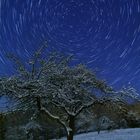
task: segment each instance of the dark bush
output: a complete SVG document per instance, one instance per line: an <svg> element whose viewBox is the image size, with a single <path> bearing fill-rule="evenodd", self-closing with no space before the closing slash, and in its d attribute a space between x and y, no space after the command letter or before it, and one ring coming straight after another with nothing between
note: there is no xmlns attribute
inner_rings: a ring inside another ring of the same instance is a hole
<svg viewBox="0 0 140 140"><path fill-rule="evenodd" d="M4 140L5 139L6 129L6 119L4 115L2 114L0 114L0 140Z"/></svg>

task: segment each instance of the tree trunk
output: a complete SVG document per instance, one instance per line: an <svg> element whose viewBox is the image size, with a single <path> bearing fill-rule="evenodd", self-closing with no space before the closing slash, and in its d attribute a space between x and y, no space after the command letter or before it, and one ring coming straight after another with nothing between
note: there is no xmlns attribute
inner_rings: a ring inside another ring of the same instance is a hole
<svg viewBox="0 0 140 140"><path fill-rule="evenodd" d="M71 130L71 132L70 130L67 136L67 140L73 140L74 133L75 129L75 117L71 115L69 117L69 126Z"/></svg>

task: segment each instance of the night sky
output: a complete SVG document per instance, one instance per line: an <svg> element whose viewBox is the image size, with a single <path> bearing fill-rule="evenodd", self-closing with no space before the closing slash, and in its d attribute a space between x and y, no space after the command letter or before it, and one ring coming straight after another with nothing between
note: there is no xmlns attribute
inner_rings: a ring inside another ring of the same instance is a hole
<svg viewBox="0 0 140 140"><path fill-rule="evenodd" d="M11 52L20 56L25 60L31 56L33 52L37 49L42 42L47 41L49 46L67 54L74 54L75 58L75 63L85 63L90 69L97 69L97 75L102 78L107 80L109 84L116 88L120 88L124 85L128 85L130 84L140 91L140 0L0 0L0 75L8 75L13 73L12 64L5 58L6 53Z"/></svg>

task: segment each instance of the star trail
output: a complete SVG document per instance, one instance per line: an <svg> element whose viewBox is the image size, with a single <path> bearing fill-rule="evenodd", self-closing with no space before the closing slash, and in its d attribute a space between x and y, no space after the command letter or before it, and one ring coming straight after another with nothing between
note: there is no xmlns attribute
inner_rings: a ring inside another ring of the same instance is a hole
<svg viewBox="0 0 140 140"><path fill-rule="evenodd" d="M28 58L38 47L41 42L47 41L49 46L54 47L54 48L67 54L74 54L75 58L75 63L85 63L89 68L94 69L98 68L97 72L100 77L107 80L109 84L118 87L129 84L133 85L138 90L140 90L140 0L0 0L0 75L4 75L11 74L13 70L12 65L5 56L5 53L12 52L20 56L24 59Z"/></svg>

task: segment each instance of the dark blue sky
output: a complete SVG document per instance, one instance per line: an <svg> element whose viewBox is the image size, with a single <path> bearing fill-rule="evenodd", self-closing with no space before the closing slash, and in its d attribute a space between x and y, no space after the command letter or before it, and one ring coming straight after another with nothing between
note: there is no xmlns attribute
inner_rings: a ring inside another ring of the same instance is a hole
<svg viewBox="0 0 140 140"><path fill-rule="evenodd" d="M47 41L49 46L69 54L74 54L76 59L75 62L83 62L93 69L98 68L97 76L106 79L108 83L116 87L120 87L124 85L132 84L136 89L140 91L140 0L0 0L0 75L10 74L13 73L12 65L5 57L5 53L12 52L20 56L24 59L28 58L38 47L41 42Z"/></svg>

